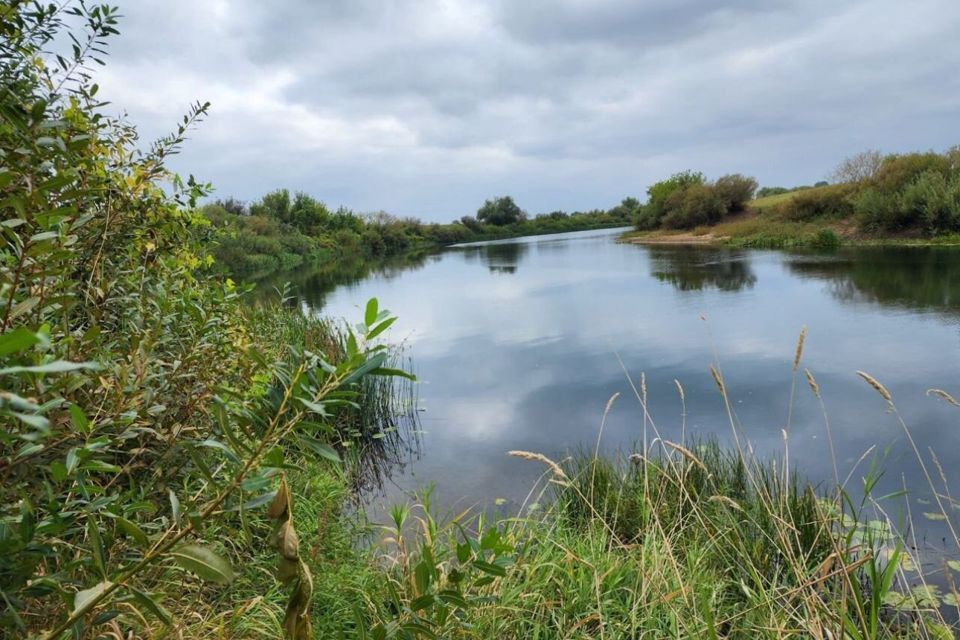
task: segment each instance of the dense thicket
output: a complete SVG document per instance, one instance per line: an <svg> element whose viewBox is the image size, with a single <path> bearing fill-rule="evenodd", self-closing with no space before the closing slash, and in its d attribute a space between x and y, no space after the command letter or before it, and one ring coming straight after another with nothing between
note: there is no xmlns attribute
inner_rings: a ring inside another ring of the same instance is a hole
<svg viewBox="0 0 960 640"><path fill-rule="evenodd" d="M717 223L727 216L742 211L757 189L756 179L737 174L722 176L714 182L708 182L702 173L685 171L650 186L647 191L649 201L638 210L637 225L639 229L654 229L660 227L679 229Z"/></svg>
<svg viewBox="0 0 960 640"><path fill-rule="evenodd" d="M292 514L296 502L281 479L291 463L307 455L337 458L333 447L347 403L362 397L368 376L396 373L383 368L387 353L368 342L393 321L372 302L356 334L340 334L327 324L277 306L252 307L231 283L204 278L202 271L210 261L196 240L210 223L193 206L207 187L169 173L163 161L178 149L188 129L205 115L208 105L195 104L174 133L141 151L133 126L104 115L88 66L102 63L107 38L116 33L116 10L105 6L0 2L0 403L0 634L4 637L142 637L140 630L172 623L171 608L191 605L177 597L201 578L215 584L232 582L235 562L253 539L279 550L279 576L291 593L284 626L291 638L310 638L311 571L297 551ZM285 211L288 224L309 228L320 223L294 201ZM276 539L267 535L271 520L279 526Z"/></svg>

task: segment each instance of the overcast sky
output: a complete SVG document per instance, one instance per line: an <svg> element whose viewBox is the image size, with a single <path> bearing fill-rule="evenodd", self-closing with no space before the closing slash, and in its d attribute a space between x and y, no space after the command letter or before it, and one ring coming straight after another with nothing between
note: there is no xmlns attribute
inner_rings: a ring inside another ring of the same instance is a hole
<svg viewBox="0 0 960 640"><path fill-rule="evenodd" d="M120 3L124 19L99 82L114 111L125 110L147 139L167 132L193 100L210 100L213 110L172 166L215 184L218 195L251 200L278 186L305 191L331 204L445 221L474 213L485 198L509 193L530 213L611 207L626 195L643 196L647 184L680 169L698 169L711 177L736 171L753 175L764 185L790 185L820 181L843 156L869 148L891 151L945 148L960 141L960 2L956 0L499 0L474 1L260 0L135 0Z"/></svg>

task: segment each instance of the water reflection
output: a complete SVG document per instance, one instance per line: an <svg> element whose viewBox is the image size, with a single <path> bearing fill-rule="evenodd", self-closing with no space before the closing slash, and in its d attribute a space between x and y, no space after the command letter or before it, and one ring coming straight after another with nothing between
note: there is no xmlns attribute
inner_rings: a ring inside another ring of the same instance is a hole
<svg viewBox="0 0 960 640"><path fill-rule="evenodd" d="M430 262L440 260L440 255L436 252L414 252L409 254L383 259L349 259L321 265L304 265L295 270L275 275L258 283L255 293L261 298L276 298L278 290L288 287L293 302L304 308L313 309L323 309L326 305L328 295L339 287L350 287L369 279L376 279L387 283L406 271L421 269Z"/></svg>
<svg viewBox="0 0 960 640"><path fill-rule="evenodd" d="M868 370L892 392L922 452L934 446L948 475L960 465L960 433L957 410L926 395L927 388L942 387L960 397L960 346L956 339L960 278L960 251L930 250L902 254L897 250L846 251L830 256L693 247L647 247L617 244L616 231L547 237L458 248L419 260L411 269L375 270L362 280L301 294L316 313L354 319L367 297L376 296L400 318L388 339L407 344L417 367L425 455L396 475L384 495L370 498L389 506L426 482L437 482L436 504L461 507L507 499L506 507L521 503L542 469L504 455L508 449L526 449L560 457L580 448L595 446L604 405L615 392L621 394L606 420L601 445L606 451L633 450L652 425L634 396L625 368L636 385L644 372L650 413L662 438L714 437L731 444L730 418L709 371L718 360L724 370L733 421L759 456L783 454L783 429L789 433L791 464L816 482L833 479L831 451L819 401L802 385L794 387L792 364L799 327L809 326L803 364L816 375L829 416L841 477L853 470L850 491L856 493L866 450L889 451L878 493L892 493L908 485L907 500L929 499L923 475L900 426L885 402L854 373ZM685 387L685 404L680 401L674 379ZM924 534L935 535L937 523L924 523ZM895 515L905 504L888 505Z"/></svg>
<svg viewBox="0 0 960 640"><path fill-rule="evenodd" d="M960 262L957 249L945 247L916 247L912 248L866 248L845 250L834 256L811 255L790 257L786 263L791 272L805 278L814 278L829 281L830 293L838 299L846 302L879 304L888 307L937 312L955 312L960 309Z"/></svg>
<svg viewBox="0 0 960 640"><path fill-rule="evenodd" d="M501 274L512 274L516 272L518 266L529 250L529 243L510 241L509 242L502 241L490 243L463 245L457 249L462 252L465 260L472 262L479 260L483 265L487 266L490 273Z"/></svg>
<svg viewBox="0 0 960 640"><path fill-rule="evenodd" d="M670 284L680 291L700 291L711 287L722 291L736 291L746 288L752 288L757 280L746 252L727 249L689 246L654 246L648 248L651 265L651 275L659 280Z"/></svg>

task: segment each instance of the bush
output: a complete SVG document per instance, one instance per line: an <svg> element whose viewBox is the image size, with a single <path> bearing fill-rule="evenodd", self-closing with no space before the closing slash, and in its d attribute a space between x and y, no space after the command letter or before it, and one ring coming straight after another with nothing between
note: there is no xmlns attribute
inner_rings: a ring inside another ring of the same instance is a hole
<svg viewBox="0 0 960 640"><path fill-rule="evenodd" d="M844 218L853 214L854 207L851 201L851 194L856 190L854 186L847 184L839 184L826 187L804 190L799 192L792 198L781 205L780 210L781 214L790 220L805 221L823 217Z"/></svg>
<svg viewBox="0 0 960 640"><path fill-rule="evenodd" d="M817 232L813 240L812 245L817 248L824 249L835 249L841 245L841 238L831 229L820 229Z"/></svg>
<svg viewBox="0 0 960 640"><path fill-rule="evenodd" d="M661 222L665 228L682 229L719 222L728 211L723 199L714 187L706 185L694 185L671 195L667 204L667 213Z"/></svg>
<svg viewBox="0 0 960 640"><path fill-rule="evenodd" d="M688 170L673 175L668 179L653 184L647 189L648 201L639 211L637 219L637 228L642 229L653 229L661 226L662 220L668 211L668 201L672 195L691 186L704 184L706 180L702 173Z"/></svg>
<svg viewBox="0 0 960 640"><path fill-rule="evenodd" d="M786 193L788 193L792 190L784 187L761 187L756 193L756 198L762 198L776 195L780 195Z"/></svg>
<svg viewBox="0 0 960 640"><path fill-rule="evenodd" d="M939 173L945 177L951 175L951 160L946 156L932 152L897 155L891 155L886 157L875 174L867 183L869 187L888 193L899 190L904 188L925 173L932 172Z"/></svg>
<svg viewBox="0 0 960 640"><path fill-rule="evenodd" d="M738 212L744 210L746 203L751 200L758 186L756 179L739 174L730 174L718 178L713 186L718 197L723 201L728 213Z"/></svg>

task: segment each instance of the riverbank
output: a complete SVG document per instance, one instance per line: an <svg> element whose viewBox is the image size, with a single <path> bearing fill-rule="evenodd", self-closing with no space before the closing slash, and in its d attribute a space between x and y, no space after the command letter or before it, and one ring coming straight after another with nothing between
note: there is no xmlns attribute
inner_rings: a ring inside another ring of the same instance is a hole
<svg viewBox="0 0 960 640"><path fill-rule="evenodd" d="M517 465L536 465L545 472L523 512L490 519L468 512L444 516L431 502L431 489L424 489L412 502L392 508L388 524L372 527L346 507L351 499L340 476L303 458L296 461L301 471L287 475L297 508L294 522L314 580L312 593L313 637L484 638L612 638L644 636L684 638L779 638L796 635L817 638L909 639L954 637L938 610L954 600L935 586L908 588L920 580L920 560L906 551L891 521L878 517L869 500L845 502L839 487L817 488L779 468L782 461L760 462L737 450L725 451L713 443L660 443L646 456L638 454L616 458L582 455L557 462L537 452L509 451ZM177 617L185 637L205 637L214 631L232 637L273 639L281 636L284 599L272 575L276 557L239 542L227 546L243 561L233 585L214 600L189 583L184 587L191 596L168 603L173 608L188 606Z"/></svg>
<svg viewBox="0 0 960 640"><path fill-rule="evenodd" d="M703 225L687 230L658 229L654 230L634 230L621 235L621 241L640 244L659 245L710 245L746 248L785 249L800 248L835 248L841 246L960 246L960 234L956 233L932 236L925 236L915 232L891 233L869 233L862 230L851 220L822 219L805 222L799 222L788 219L774 207L755 206L752 202L747 211L713 225Z"/></svg>

